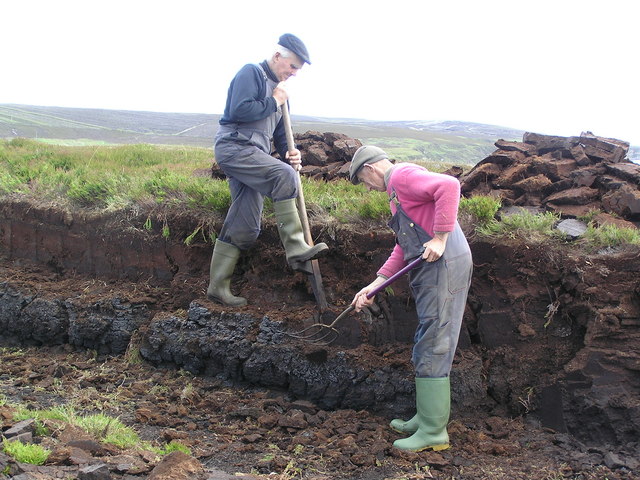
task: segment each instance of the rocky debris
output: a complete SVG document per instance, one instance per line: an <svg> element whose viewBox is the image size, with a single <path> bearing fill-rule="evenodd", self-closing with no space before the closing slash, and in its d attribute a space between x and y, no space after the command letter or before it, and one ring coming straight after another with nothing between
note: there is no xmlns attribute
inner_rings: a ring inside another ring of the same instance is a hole
<svg viewBox="0 0 640 480"><path fill-rule="evenodd" d="M110 470L106 464L96 464L94 465L90 465L80 469L78 473L78 480L111 480Z"/></svg>
<svg viewBox="0 0 640 480"><path fill-rule="evenodd" d="M6 423L16 412L10 407L3 407L3 420L0 424L3 430L0 439L8 441L19 441L25 444L40 444L48 449L50 453L44 465L36 465L18 462L11 457L0 452L0 472L11 475L9 478L29 479L75 478L82 480L148 479L153 480L220 480L239 477L225 474L219 471L208 471L198 459L178 450L163 456L153 452L140 449L138 444L130 450L121 450L113 445L102 443L85 432L65 422L58 420L42 420L45 434L35 435L35 419L29 419L13 424ZM187 437L167 430L165 437ZM249 475L241 477L251 479L255 477Z"/></svg>
<svg viewBox="0 0 640 480"><path fill-rule="evenodd" d="M55 422L54 436L30 437L34 432L35 419L28 419L12 426L1 435L6 441L19 441L25 444L43 444L49 447L50 453L44 465L36 465L20 462L0 452L0 465L3 473L8 474L14 479L33 479L76 478L80 480L105 480L146 478L150 480L209 480L217 478L207 474L201 462L192 456L177 450L161 458L154 452L135 450L123 452L111 445L102 445L93 439L87 440L88 435L64 422L45 420L45 425L52 426ZM25 433L17 433L24 432L29 433L29 438L24 437ZM70 432L65 434L59 432Z"/></svg>
<svg viewBox="0 0 640 480"><path fill-rule="evenodd" d="M556 227L557 229L565 234L567 238L578 238L586 232L588 227L586 223L583 222L576 219L567 219L558 223Z"/></svg>
<svg viewBox="0 0 640 480"><path fill-rule="evenodd" d="M43 347L0 351L5 374L16 380L3 389L10 399L28 399L31 409L47 409L56 398L56 391L33 388L35 384L24 372L45 373L51 364L79 364L94 361L100 373L92 377L82 371L70 370L60 379L60 389L77 400L73 403L78 411L92 411L98 403L107 415L116 415L159 447L175 439L192 449L190 455L178 452L162 455L142 449L140 443L128 449L117 448L59 420L45 420L49 433L42 432L34 440L52 451L42 467L20 463L0 452L0 471L9 473L9 478L35 479L72 478L123 480L171 479L192 478L198 480L286 478L295 471L298 478L313 480L355 480L415 478L448 479L454 477L510 479L549 478L568 478L630 480L637 461L632 446L614 450L602 445L589 447L567 434L543 429L523 416L511 418L473 412L463 415L456 414L448 426L453 448L440 452L409 453L397 451L390 446L399 435L388 427L389 417L377 416L366 410L323 410L312 402L293 399L282 392L252 388L231 388L223 381L173 370L159 369L144 363L131 364L118 357L102 357L95 359L87 351ZM137 418L131 413L142 409L156 415ZM6 404L0 411L11 417L10 407ZM4 420L0 427L9 428L16 424ZM84 388L78 385L79 377L88 382ZM419 467L429 474L413 475Z"/></svg>
<svg viewBox="0 0 640 480"><path fill-rule="evenodd" d="M564 218L584 217L595 212L601 213L593 220L600 225L613 223L621 227L634 228L636 223L640 222L640 165L630 162L627 158L629 144L621 140L599 137L587 132L577 137L563 137L524 133L523 143L498 140L495 144L498 149L480 162L461 179L461 191L464 196L491 195L500 198L504 206L540 207L547 211L556 212Z"/></svg>
<svg viewBox="0 0 640 480"><path fill-rule="evenodd" d="M13 441L19 441L23 443L31 443L33 439L33 435L35 430L35 419L28 419L19 422L12 426L2 433L2 435L5 439Z"/></svg>
<svg viewBox="0 0 640 480"><path fill-rule="evenodd" d="M164 457L153 470L148 477L148 480L204 480L208 477L205 473L204 468L198 460L180 451L175 451Z"/></svg>

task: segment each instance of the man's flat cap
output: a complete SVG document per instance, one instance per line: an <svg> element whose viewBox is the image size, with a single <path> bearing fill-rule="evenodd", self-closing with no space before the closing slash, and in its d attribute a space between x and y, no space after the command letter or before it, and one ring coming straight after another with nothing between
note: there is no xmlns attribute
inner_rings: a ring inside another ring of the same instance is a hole
<svg viewBox="0 0 640 480"><path fill-rule="evenodd" d="M366 146L361 146L355 153L352 159L349 170L349 175L350 181L354 184L359 184L358 174L365 164L371 164L390 157L381 149L375 146L368 145Z"/></svg>
<svg viewBox="0 0 640 480"><path fill-rule="evenodd" d="M284 33L279 39L278 44L288 49L293 52L302 60L308 64L311 64L308 51L305 45L299 38L294 35L289 33Z"/></svg>

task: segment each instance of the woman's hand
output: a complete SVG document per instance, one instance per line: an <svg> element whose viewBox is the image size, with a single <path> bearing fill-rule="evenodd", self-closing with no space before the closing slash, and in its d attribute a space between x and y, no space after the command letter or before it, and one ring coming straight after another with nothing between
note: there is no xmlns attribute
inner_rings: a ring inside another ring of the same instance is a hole
<svg viewBox="0 0 640 480"><path fill-rule="evenodd" d="M370 297L372 298L367 298L367 295L373 290L384 282L385 278L381 277L377 277L373 282L359 291L355 296L351 304L355 307L355 311L360 312L363 307L369 306L373 304L375 296Z"/></svg>
<svg viewBox="0 0 640 480"><path fill-rule="evenodd" d="M446 244L449 234L449 232L435 232L435 236L429 241L423 244L425 248L422 257L425 261L430 262L434 262L438 260L443 254L445 250Z"/></svg>

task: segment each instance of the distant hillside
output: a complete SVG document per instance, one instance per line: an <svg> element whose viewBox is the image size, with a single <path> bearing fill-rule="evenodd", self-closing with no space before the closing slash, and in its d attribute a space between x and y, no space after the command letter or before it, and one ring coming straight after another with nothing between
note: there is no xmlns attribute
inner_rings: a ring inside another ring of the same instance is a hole
<svg viewBox="0 0 640 480"><path fill-rule="evenodd" d="M26 137L56 143L79 144L117 144L140 143L195 146L211 148L220 116L216 114L175 113L73 108L0 104L0 138ZM474 165L495 150L494 142L499 139L512 140L522 140L523 131L497 126L465 122L372 121L360 119L311 117L292 115L294 132L301 133L311 130L342 133L366 143L374 144L386 149L392 158L435 163L465 165Z"/></svg>
<svg viewBox="0 0 640 480"><path fill-rule="evenodd" d="M135 143L166 144L181 144L206 147L211 145L219 115L150 112L34 106L2 104L0 108L0 137L20 137L57 140L82 140L86 143L105 143L112 144Z"/></svg>

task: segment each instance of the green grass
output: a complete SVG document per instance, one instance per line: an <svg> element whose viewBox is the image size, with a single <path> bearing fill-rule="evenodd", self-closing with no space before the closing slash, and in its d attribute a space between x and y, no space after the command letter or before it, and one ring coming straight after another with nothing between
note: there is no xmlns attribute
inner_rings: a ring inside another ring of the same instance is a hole
<svg viewBox="0 0 640 480"><path fill-rule="evenodd" d="M194 174L196 170L205 171L211 168L213 155L210 149L191 147L162 147L143 144L118 146L71 147L41 144L35 141L19 138L0 143L0 196L16 193L37 198L44 198L67 206L110 211L136 208L143 204L147 208L162 208L179 207L202 212L217 212L223 216L231 203L228 182ZM335 184L304 179L305 200L309 211L318 214L328 214L342 221L352 221L356 218L379 219L389 215L384 193L367 193L363 186L355 186L346 181ZM170 227L163 224L163 234L169 235Z"/></svg>
<svg viewBox="0 0 640 480"><path fill-rule="evenodd" d="M46 409L38 410L30 409L20 405L15 406L17 412L12 419L16 421L31 419L36 419L36 435L40 436L49 435L48 431L42 424L47 420L57 420L80 428L101 442L110 444L122 449L129 449L148 450L154 452L158 455L166 455L176 450L190 455L191 451L187 446L178 441L173 440L163 447L157 447L140 439L139 435L131 428L125 425L118 419L102 413L83 415L79 414L72 405L60 405Z"/></svg>
<svg viewBox="0 0 640 480"><path fill-rule="evenodd" d="M51 453L48 449L36 444L24 444L18 440L14 441L4 439L2 442L2 447L5 453L13 458L18 462L36 465L43 465Z"/></svg>
<svg viewBox="0 0 640 480"><path fill-rule="evenodd" d="M176 440L172 440L161 450L161 454L167 454L171 453L175 451L180 451L188 455L191 455L191 450L187 446Z"/></svg>
<svg viewBox="0 0 640 480"><path fill-rule="evenodd" d="M565 234L554 228L561 219L560 215L551 212L539 213L535 214L524 210L520 213L503 217L498 220L495 216L500 208L500 202L492 197L479 196L462 200L460 206L461 215L466 213L472 216L475 222L475 231L478 236L497 239L504 237L509 238L518 238L529 242L552 241L562 241L567 240ZM588 249L614 248L626 245L640 245L640 229L622 228L612 225L596 226L588 219L594 217L593 213L581 220L589 222L585 234L578 240L578 244Z"/></svg>
<svg viewBox="0 0 640 480"><path fill-rule="evenodd" d="M309 179L303 178L302 183L308 214L319 213L325 213L341 222L350 222L358 219L375 220L382 220L390 216L388 196L383 192L369 191L362 185L354 185L346 180L340 180L333 182L320 182Z"/></svg>
<svg viewBox="0 0 640 480"><path fill-rule="evenodd" d="M104 146L109 145L117 145L102 140L82 139L66 139L44 138L40 138L36 141L46 144L65 146L89 146L100 145Z"/></svg>
<svg viewBox="0 0 640 480"><path fill-rule="evenodd" d="M459 214L462 215L466 213L472 216L474 224L486 225L487 224L495 219L497 213L501 207L501 201L493 197L485 196L478 196L474 197L461 199L459 207Z"/></svg>
<svg viewBox="0 0 640 480"><path fill-rule="evenodd" d="M76 425L95 437L106 443L112 444L120 448L129 448L138 445L141 441L137 433L132 429L126 426L118 419L102 414L96 414L78 418Z"/></svg>
<svg viewBox="0 0 640 480"><path fill-rule="evenodd" d="M211 150L191 147L160 147L143 144L118 146L70 147L42 144L38 142L24 139L14 139L0 144L0 195L18 192L80 207L117 210L138 204L151 202L156 205L179 204L223 211L231 202L226 182L193 175L194 170L210 169L213 156Z"/></svg>
<svg viewBox="0 0 640 480"><path fill-rule="evenodd" d="M89 415L79 415L73 407L68 405L62 405L43 410L31 410L23 407L18 408L18 412L14 418L16 421L32 418L39 421L48 420L59 420L78 427L90 434L100 441L114 445L120 448L129 448L141 444L141 440L136 432L116 418L110 417L101 413Z"/></svg>
<svg viewBox="0 0 640 480"><path fill-rule="evenodd" d="M583 243L596 248L613 248L625 245L640 245L640 229L621 228L614 225L605 225L597 228L592 225L588 225L587 231L582 239Z"/></svg>
<svg viewBox="0 0 640 480"><path fill-rule="evenodd" d="M481 236L497 238L502 237L526 239L533 242L551 239L563 239L563 234L554 228L560 219L559 215L550 212L546 212L541 214L534 214L527 211L513 215L503 216L500 220L494 219L476 227L476 232Z"/></svg>
<svg viewBox="0 0 640 480"><path fill-rule="evenodd" d="M625 228L614 225L609 225L595 226L595 217L602 212L595 209L578 218L588 225L587 231L582 238L582 243L586 243L591 246L597 248L612 248L624 245L640 245L640 230L632 228Z"/></svg>

